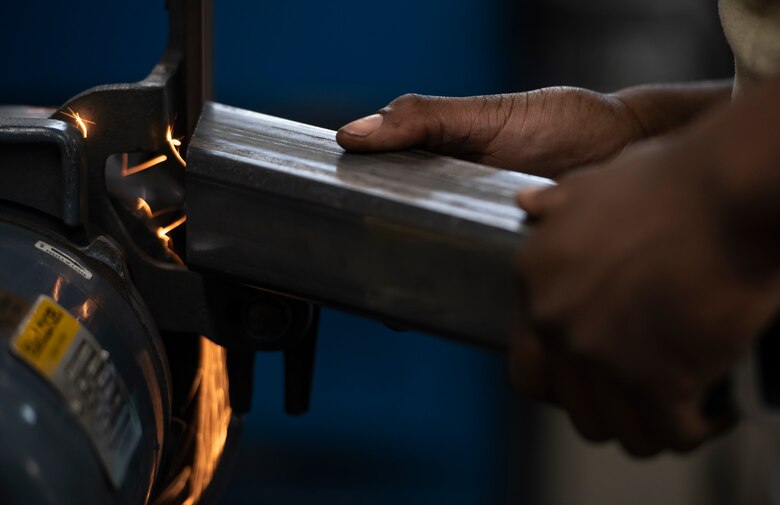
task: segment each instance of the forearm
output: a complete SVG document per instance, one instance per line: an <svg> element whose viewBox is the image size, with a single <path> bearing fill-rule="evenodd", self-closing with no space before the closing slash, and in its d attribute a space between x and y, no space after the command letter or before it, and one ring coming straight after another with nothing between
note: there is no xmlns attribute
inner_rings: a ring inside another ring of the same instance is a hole
<svg viewBox="0 0 780 505"><path fill-rule="evenodd" d="M643 137L648 138L666 133L690 122L719 104L727 103L732 96L733 80L699 82L688 84L668 84L646 85L626 88L611 95L620 100L633 115L641 127Z"/></svg>
<svg viewBox="0 0 780 505"><path fill-rule="evenodd" d="M705 163L700 166L699 180L706 181L700 189L710 191L720 216L720 225L726 236L727 243L750 261L756 272L765 275L771 272L780 274L780 132L780 77L776 77L748 91L729 105L708 115L679 137L680 145L685 149L703 154Z"/></svg>

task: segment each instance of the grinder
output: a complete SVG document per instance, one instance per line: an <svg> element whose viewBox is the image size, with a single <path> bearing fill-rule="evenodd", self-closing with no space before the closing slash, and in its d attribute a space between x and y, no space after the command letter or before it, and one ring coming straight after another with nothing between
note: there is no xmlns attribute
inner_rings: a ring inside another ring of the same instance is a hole
<svg viewBox="0 0 780 505"><path fill-rule="evenodd" d="M0 344L5 352L0 352L0 419L3 441L0 456L0 485L4 503L144 503L162 463L162 444L167 440L171 417L171 381L166 354L155 325L139 295L127 281L128 274L116 244L102 236L82 246L80 238L66 236L33 215L25 216L5 210L0 216Z"/></svg>

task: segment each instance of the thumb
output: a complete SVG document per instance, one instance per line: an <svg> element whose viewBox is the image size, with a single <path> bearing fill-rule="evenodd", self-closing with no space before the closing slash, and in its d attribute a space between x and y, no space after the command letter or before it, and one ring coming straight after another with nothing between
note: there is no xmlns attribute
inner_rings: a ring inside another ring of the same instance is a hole
<svg viewBox="0 0 780 505"><path fill-rule="evenodd" d="M432 97L408 94L396 99L378 112L347 124L338 131L336 139L340 145L348 151L357 152L388 151L415 148L421 148L442 154L461 156L483 154L484 149L494 140L509 119L512 95L503 95L461 98Z"/></svg>
<svg viewBox="0 0 780 505"><path fill-rule="evenodd" d="M528 215L534 218L540 218L556 208L560 207L566 201L566 192L559 186L540 186L522 189L516 195L516 202Z"/></svg>

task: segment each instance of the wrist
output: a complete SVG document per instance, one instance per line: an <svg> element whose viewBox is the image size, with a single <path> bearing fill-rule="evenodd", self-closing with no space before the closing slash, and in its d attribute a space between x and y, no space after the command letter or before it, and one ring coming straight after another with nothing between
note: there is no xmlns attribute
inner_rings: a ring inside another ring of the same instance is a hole
<svg viewBox="0 0 780 505"><path fill-rule="evenodd" d="M609 95L622 103L625 108L634 118L640 127L642 134L641 138L648 138L664 134L689 123L714 107L730 101L733 83L729 81L709 81L691 84L668 84L644 85L622 89Z"/></svg>
<svg viewBox="0 0 780 505"><path fill-rule="evenodd" d="M761 259L760 264L773 264L773 271L780 270L780 176L780 146L774 126L780 122L780 79L775 79L753 90L699 124L686 135L704 156L703 170L709 172L709 185L719 203L721 223L732 232L731 240L735 243L753 247L755 259Z"/></svg>

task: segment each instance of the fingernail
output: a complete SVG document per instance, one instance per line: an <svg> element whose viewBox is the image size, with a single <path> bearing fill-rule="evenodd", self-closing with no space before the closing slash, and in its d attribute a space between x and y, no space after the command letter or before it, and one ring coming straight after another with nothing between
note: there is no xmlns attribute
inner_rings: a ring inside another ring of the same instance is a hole
<svg viewBox="0 0 780 505"><path fill-rule="evenodd" d="M354 121L342 127L341 131L345 132L350 135L362 137L367 136L379 129L383 122L383 116L380 114L373 114Z"/></svg>

